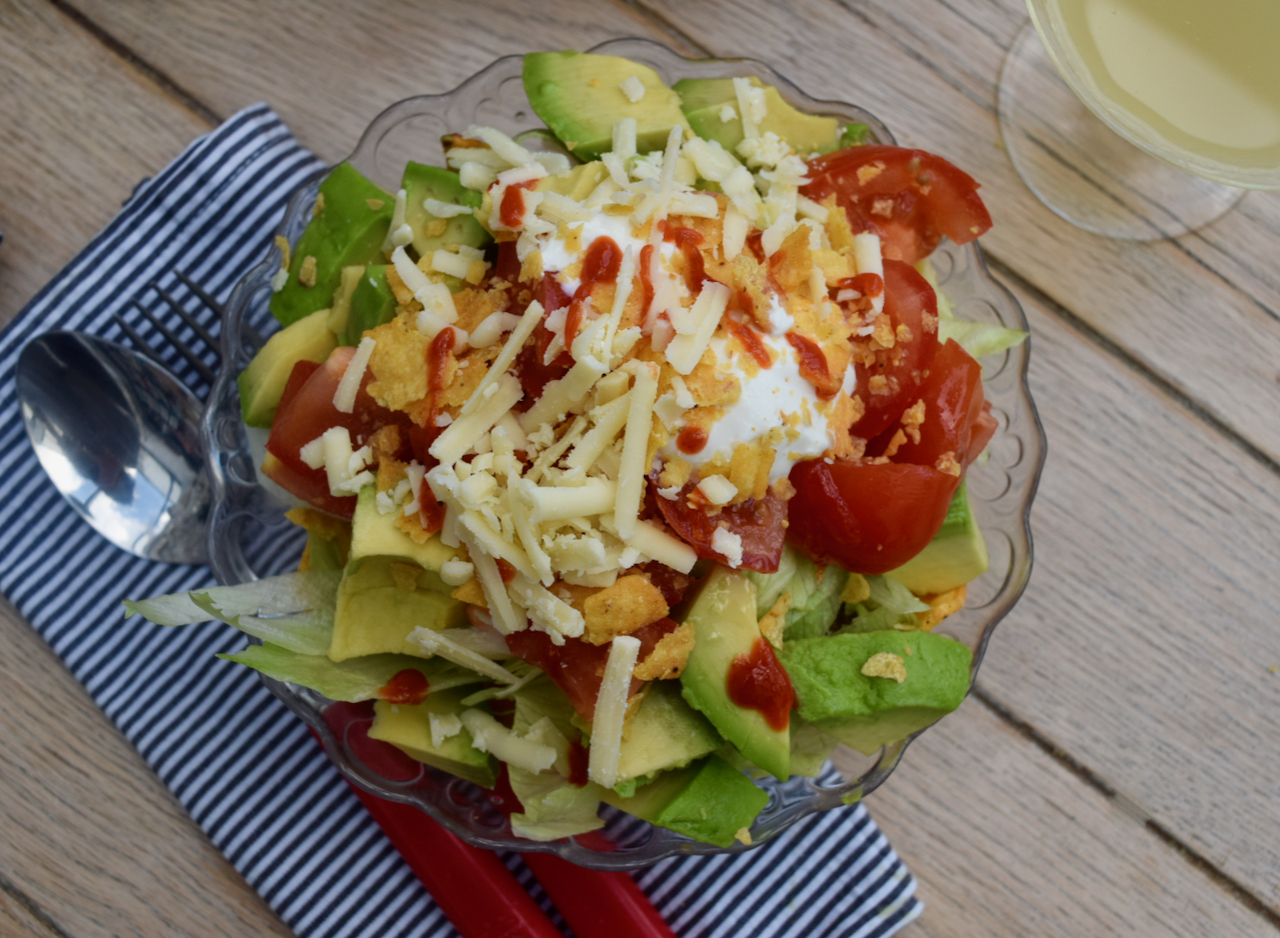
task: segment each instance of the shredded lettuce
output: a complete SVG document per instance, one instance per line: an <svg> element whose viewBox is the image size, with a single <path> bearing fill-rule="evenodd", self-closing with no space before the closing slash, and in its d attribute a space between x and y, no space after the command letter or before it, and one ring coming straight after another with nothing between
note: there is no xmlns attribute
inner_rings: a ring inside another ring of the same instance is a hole
<svg viewBox="0 0 1280 938"><path fill-rule="evenodd" d="M777 572L770 574L744 571L746 576L757 586L757 618L763 617L784 593L789 594L784 633L786 640L824 635L829 631L840 609L840 597L850 574L839 567L819 565L787 545L783 551Z"/></svg>
<svg viewBox="0 0 1280 938"><path fill-rule="evenodd" d="M995 354L1017 345L1027 338L1027 332L989 323L971 322L954 319L940 320L938 328L938 340L944 343L949 339L955 339L967 353L976 359Z"/></svg>
<svg viewBox="0 0 1280 938"><path fill-rule="evenodd" d="M957 319L950 301L939 285L936 272L930 260L926 258L917 264L916 268L935 290L937 296L939 323L938 340L944 343L949 339L955 339L967 353L976 359L1001 352L1022 342L1027 338L1027 332L997 325L993 323L973 322Z"/></svg>
<svg viewBox="0 0 1280 938"><path fill-rule="evenodd" d="M180 626L217 619L262 640L303 655L322 655L328 652L332 639L337 588L341 577L340 571L308 570L254 581L234 586L220 586L161 596L139 601L125 600L126 615L136 613L159 625Z"/></svg>
<svg viewBox="0 0 1280 938"><path fill-rule="evenodd" d="M773 607L782 594L787 591L789 583L795 574L801 556L790 545L785 545L780 557L778 570L773 573L763 573L747 570L741 572L756 586L757 619L763 618Z"/></svg>
<svg viewBox="0 0 1280 938"><path fill-rule="evenodd" d="M851 612L853 617L840 631L867 632L899 628L913 629L918 627L915 613L930 611L931 607L913 594L904 585L886 576L870 575L865 577L870 593L866 600L848 605L847 611Z"/></svg>
<svg viewBox="0 0 1280 938"><path fill-rule="evenodd" d="M543 841L561 839L601 828L605 822L598 816L601 790L594 782L580 788L568 781L570 740L579 735L572 721L574 711L568 700L549 679L534 680L514 694L516 707L512 729L528 738L553 746L557 751L556 763L548 770L536 774L508 763L509 781L524 810L511 816L512 832L529 839Z"/></svg>
<svg viewBox="0 0 1280 938"><path fill-rule="evenodd" d="M325 655L300 654L274 644L252 645L235 654L221 654L217 657L245 665L275 679L308 687L333 700L350 702L377 699L379 691L398 673L407 669L417 669L427 678L429 691L486 681L482 676L456 667L440 659L424 659L406 655L390 654L371 655L334 662Z"/></svg>

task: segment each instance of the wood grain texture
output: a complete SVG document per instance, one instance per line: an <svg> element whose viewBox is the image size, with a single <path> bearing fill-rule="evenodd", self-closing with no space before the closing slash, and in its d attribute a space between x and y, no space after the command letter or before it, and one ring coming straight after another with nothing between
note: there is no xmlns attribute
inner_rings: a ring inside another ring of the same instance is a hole
<svg viewBox="0 0 1280 938"><path fill-rule="evenodd" d="M897 775L867 799L867 806L920 882L919 895L926 905L922 917L903 933L904 938L968 938L998 935L1068 938L1104 935L1130 935L1145 938L1251 938L1274 933L1269 925L1223 890L1206 885L1204 877L1170 846L1148 835L1137 819L1025 741L972 697L954 714L910 746Z"/></svg>
<svg viewBox="0 0 1280 938"><path fill-rule="evenodd" d="M0 934L15 938L61 938L54 929L49 927L37 914L33 914L31 900L10 885L0 881Z"/></svg>
<svg viewBox="0 0 1280 938"><path fill-rule="evenodd" d="M191 821L173 797L30 627L6 604L0 605L0 687L0 725L4 726L5 742L0 758L0 874L41 908L71 936L286 935L290 933Z"/></svg>
<svg viewBox="0 0 1280 938"><path fill-rule="evenodd" d="M0 324L4 323L112 217L139 181L175 157L189 141L209 128L47 3L40 0L0 0L0 35L7 38L0 60L0 109L5 125L0 137L0 277Z"/></svg>
<svg viewBox="0 0 1280 938"><path fill-rule="evenodd" d="M154 3L77 0L76 6L124 44L224 116L261 99L274 106L302 143L330 162L349 154L367 124L381 109L408 96L445 93L498 57L541 49L584 48L621 35L665 39L628 5L616 2L592 3L519 4L500 0L451 0L424 5L405 0L302 5L238 0L210 5L190 1L166 5L166 16L156 16ZM234 57L237 67L229 71L226 64Z"/></svg>
<svg viewBox="0 0 1280 938"><path fill-rule="evenodd" d="M747 53L770 62L816 96L858 101L888 120L903 142L943 152L979 175L998 227L983 242L1018 282L1035 330L1032 377L1052 447L1035 514L1038 567L1025 600L996 633L982 675L983 690L1121 793L1108 800L973 702L910 749L901 772L868 803L918 877L929 911L905 935L1273 935L1276 931L1141 825L1148 814L1264 901L1279 909L1280 759L1271 729L1280 682L1265 666L1280 663L1274 558L1280 551L1280 485L1272 471L1219 431L1218 422L1272 456L1280 453L1280 427L1274 420L1280 279L1270 262L1280 247L1280 200L1256 193L1211 230L1163 245L1116 245L1074 230L1031 198L1001 152L992 103L1000 59L1024 17L1018 0L810 0L784 5L741 1L521 4L511 0L337 4L76 0L76 9L145 64L222 116L264 99L324 158L340 159L376 110L406 95L447 90L500 54L590 45L616 35L651 35L688 52ZM28 627L0 610L0 728L11 740L0 762L0 870L70 934L285 934ZM209 124L172 94L49 5L0 0L0 112L17 131L0 140L0 323L84 244L143 175L153 173ZM46 935L0 892L0 933Z"/></svg>

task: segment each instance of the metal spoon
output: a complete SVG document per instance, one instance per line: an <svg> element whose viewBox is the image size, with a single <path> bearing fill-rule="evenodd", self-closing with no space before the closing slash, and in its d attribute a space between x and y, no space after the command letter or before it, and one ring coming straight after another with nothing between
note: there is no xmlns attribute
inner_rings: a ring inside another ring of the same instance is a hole
<svg viewBox="0 0 1280 938"><path fill-rule="evenodd" d="M170 372L130 349L83 333L53 332L38 336L25 347L17 365L16 386L24 423L39 460L59 491L79 514L112 543L142 558L175 563L204 563L207 558L205 535L210 498L198 428L203 404Z"/></svg>

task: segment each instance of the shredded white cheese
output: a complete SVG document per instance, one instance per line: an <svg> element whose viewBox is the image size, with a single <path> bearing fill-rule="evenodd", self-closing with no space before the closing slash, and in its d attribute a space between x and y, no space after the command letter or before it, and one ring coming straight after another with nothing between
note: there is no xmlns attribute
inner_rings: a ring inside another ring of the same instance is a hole
<svg viewBox="0 0 1280 938"><path fill-rule="evenodd" d="M362 338L340 380L334 394L333 405L339 412L349 414L353 412L356 398L376 342L372 337L367 336Z"/></svg>
<svg viewBox="0 0 1280 938"><path fill-rule="evenodd" d="M641 642L633 636L623 635L612 640L604 674L598 694L594 715L589 756L588 775L591 780L610 789L617 783L623 727L632 676L638 657Z"/></svg>

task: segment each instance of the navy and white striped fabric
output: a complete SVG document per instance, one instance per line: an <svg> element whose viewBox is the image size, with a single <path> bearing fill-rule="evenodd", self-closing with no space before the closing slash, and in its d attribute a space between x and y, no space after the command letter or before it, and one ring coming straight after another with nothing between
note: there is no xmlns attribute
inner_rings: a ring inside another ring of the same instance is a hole
<svg viewBox="0 0 1280 938"><path fill-rule="evenodd" d="M298 935L317 938L456 935L451 926L303 727L248 671L213 657L244 645L233 629L216 623L174 631L122 616L120 601L210 584L208 569L148 563L114 548L81 521L47 481L25 436L14 392L14 368L23 344L44 330L75 329L121 340L113 315L138 318L125 304L156 279L181 301L188 293L171 272L180 268L224 303L237 279L266 252L290 191L320 166L267 107L258 104L192 145L156 178L141 184L115 220L17 316L0 338L0 589L48 642L221 850ZM680 936L886 936L920 914L915 882L861 806L817 816L773 842L747 854L672 859L635 874L638 881ZM546 900L517 856L506 860L539 901ZM194 385L195 376L174 360L173 370ZM154 293L139 300L160 308Z"/></svg>

